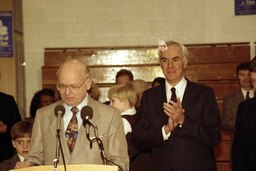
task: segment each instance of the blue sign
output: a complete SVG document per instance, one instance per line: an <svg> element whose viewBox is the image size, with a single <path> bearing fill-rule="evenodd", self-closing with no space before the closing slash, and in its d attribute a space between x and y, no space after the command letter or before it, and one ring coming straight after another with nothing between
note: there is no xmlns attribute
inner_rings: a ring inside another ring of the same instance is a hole
<svg viewBox="0 0 256 171"><path fill-rule="evenodd" d="M235 0L235 15L255 15L256 13L256 0Z"/></svg>
<svg viewBox="0 0 256 171"><path fill-rule="evenodd" d="M13 57L13 47L12 24L12 12L8 11L0 11L0 57Z"/></svg>

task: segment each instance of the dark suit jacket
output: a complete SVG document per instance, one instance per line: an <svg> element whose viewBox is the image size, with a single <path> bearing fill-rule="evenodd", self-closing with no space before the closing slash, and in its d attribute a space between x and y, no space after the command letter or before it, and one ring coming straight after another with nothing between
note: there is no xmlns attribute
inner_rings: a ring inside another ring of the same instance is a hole
<svg viewBox="0 0 256 171"><path fill-rule="evenodd" d="M256 169L256 98L252 98L241 103L240 104L238 108L235 128L234 135L232 150L232 157L233 171L255 171Z"/></svg>
<svg viewBox="0 0 256 171"><path fill-rule="evenodd" d="M12 169L14 169L15 166L18 161L20 161L20 160L17 154L14 155L14 156L9 159L6 160L1 163L0 164L0 171L8 171Z"/></svg>
<svg viewBox="0 0 256 171"><path fill-rule="evenodd" d="M127 146L125 134L120 112L112 107L103 104L89 97L88 102L88 106L92 107L93 111L93 116L92 121L97 125L98 129L99 137L103 142L105 154L107 159L119 165L125 171L129 169L129 159L127 150ZM62 101L59 101L48 106L38 109L34 122L30 146L29 155L28 159L31 162L38 165L51 165L55 156L56 138L57 118L55 117L54 110L56 106L62 103ZM86 136L86 131L83 125L81 125L73 152L70 155L65 137L64 122L62 117L61 124L61 130L60 137L64 155L66 164L104 164L101 158L100 151L98 144L95 142L92 149L90 148L90 144ZM92 128L90 128L90 133L91 139L95 137L94 132ZM59 164L63 164L62 158L60 157Z"/></svg>
<svg viewBox="0 0 256 171"><path fill-rule="evenodd" d="M0 133L0 162L1 162L12 157L15 153L12 145L10 132L13 125L17 122L21 120L21 117L16 103L13 97L13 96L8 95L0 92L0 119L3 123L7 125L7 132L5 133Z"/></svg>
<svg viewBox="0 0 256 171"><path fill-rule="evenodd" d="M162 133L162 127L167 123L168 119L167 115L163 112L163 103L166 102L166 97L165 84L146 90L143 95L139 112L142 116L142 121L138 124L137 124L133 134L133 140L136 145L141 148L151 148L151 158L150 167L151 171L161 171L159 170L168 171L174 170L181 171L215 171L216 167L213 149L215 147L220 143L220 129L221 123L219 110L216 102L214 93L212 89L202 85L188 81L183 98L182 105L185 110L185 119L182 128L176 127L174 131L173 130L168 140L164 141Z"/></svg>
<svg viewBox="0 0 256 171"><path fill-rule="evenodd" d="M223 130L227 131L231 131L233 132L235 127L236 115L238 106L241 102L245 100L243 95L241 89L237 91L236 91L233 93L224 98L222 117L222 126Z"/></svg>

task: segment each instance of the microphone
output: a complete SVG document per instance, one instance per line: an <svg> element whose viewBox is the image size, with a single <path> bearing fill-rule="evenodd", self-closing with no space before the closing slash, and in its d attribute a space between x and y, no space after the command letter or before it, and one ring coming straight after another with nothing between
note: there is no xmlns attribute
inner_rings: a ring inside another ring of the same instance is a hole
<svg viewBox="0 0 256 171"><path fill-rule="evenodd" d="M90 148L92 148L92 143L96 141L97 142L99 147L101 151L101 156L104 163L105 164L106 164L106 160L103 144L99 137L98 130L98 129L95 123L91 120L93 116L93 109L89 106L84 106L81 110L81 117L83 120L83 125L85 126L86 130L87 139L89 140L90 144ZM95 138L91 139L90 140L89 133L89 127L92 125L94 129Z"/></svg>
<svg viewBox="0 0 256 171"><path fill-rule="evenodd" d="M55 108L55 115L57 118L57 130L60 130L61 120L61 119L65 113L65 109L63 105L57 105Z"/></svg>
<svg viewBox="0 0 256 171"><path fill-rule="evenodd" d="M81 110L81 117L83 121L83 125L85 126L86 130L87 139L89 140L90 144L90 148L92 148L92 144L96 141L98 145L101 152L100 153L102 159L104 164L105 165L109 163L115 165L119 168L119 170L123 171L123 170L119 165L114 162L111 161L107 159L105 154L104 147L103 143L99 137L98 130L97 126L96 125L92 120L93 116L93 109L89 106L84 106ZM91 139L90 138L89 133L89 129L91 125L94 129L95 138Z"/></svg>
<svg viewBox="0 0 256 171"><path fill-rule="evenodd" d="M92 127L97 127L95 123L91 120L93 116L93 109L89 106L84 106L81 110L81 117L83 120L83 125L85 126L87 124L94 126Z"/></svg>
<svg viewBox="0 0 256 171"><path fill-rule="evenodd" d="M89 141L91 145L91 140L89 134L90 130L89 132L89 129L91 125L95 126L95 124L91 121L93 120L91 120L93 116L93 112L92 108L88 106L84 106L81 110L81 117L83 121L83 124L86 130L86 134L88 141L89 139ZM90 118L90 122L89 120ZM91 124L92 123L94 124Z"/></svg>

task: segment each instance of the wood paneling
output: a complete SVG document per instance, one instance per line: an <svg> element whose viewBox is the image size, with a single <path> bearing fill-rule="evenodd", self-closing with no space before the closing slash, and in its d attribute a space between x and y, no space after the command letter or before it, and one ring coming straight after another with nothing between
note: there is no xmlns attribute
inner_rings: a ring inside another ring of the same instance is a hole
<svg viewBox="0 0 256 171"><path fill-rule="evenodd" d="M151 82L155 77L163 75L161 69L157 63L153 65L140 65L118 66L90 66L90 72L92 77L97 83L104 84L111 83L115 83L115 75L120 69L125 68L131 70L134 74L135 79L143 79L148 82ZM238 64L221 64L189 65L187 66L186 73L189 77L193 77L193 81L194 80L198 82L204 81L219 81L228 80L235 81L236 79L235 69ZM43 69L43 78L44 84L56 84L56 72L58 67L47 67L49 66L41 68ZM53 74L48 80L49 74ZM45 82L45 78L46 79L51 82Z"/></svg>

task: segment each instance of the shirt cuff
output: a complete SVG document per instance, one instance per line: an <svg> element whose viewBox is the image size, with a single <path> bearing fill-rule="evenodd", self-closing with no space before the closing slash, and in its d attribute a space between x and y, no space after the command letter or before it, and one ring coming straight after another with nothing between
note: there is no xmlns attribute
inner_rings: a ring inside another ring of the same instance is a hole
<svg viewBox="0 0 256 171"><path fill-rule="evenodd" d="M162 128L162 133L164 142L166 140L168 140L169 136L170 138L171 133L170 131L167 135L165 132L164 128L165 124Z"/></svg>

